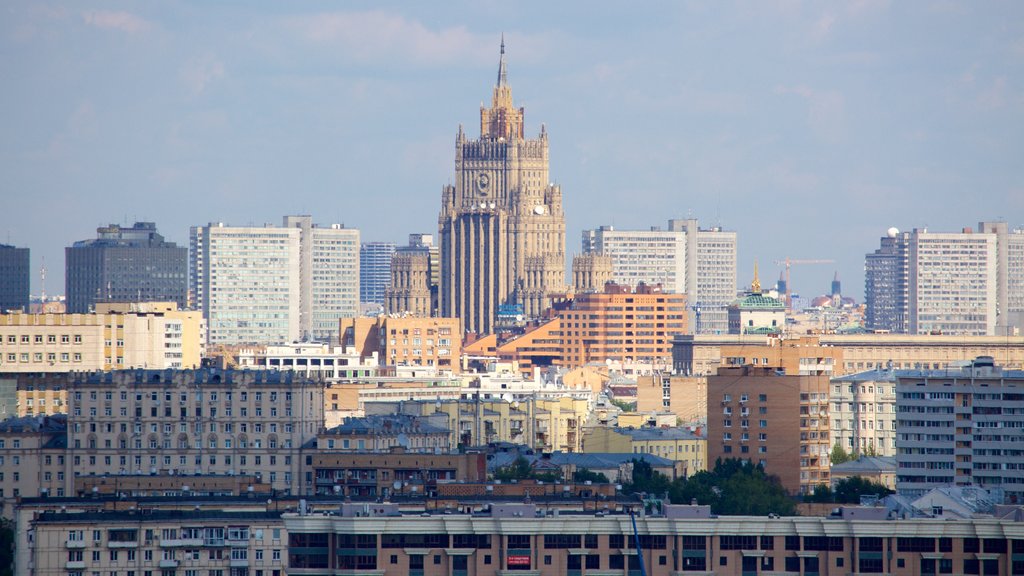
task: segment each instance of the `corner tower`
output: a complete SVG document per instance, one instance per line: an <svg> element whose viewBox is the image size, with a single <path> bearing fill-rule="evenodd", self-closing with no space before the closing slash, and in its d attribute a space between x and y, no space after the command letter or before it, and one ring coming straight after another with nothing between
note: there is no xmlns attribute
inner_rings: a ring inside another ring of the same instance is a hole
<svg viewBox="0 0 1024 576"><path fill-rule="evenodd" d="M493 333L499 308L504 312L514 311L528 318L538 317L550 304L550 293L564 289L565 247L565 225L560 187L550 184L548 165L548 136L543 125L536 140L524 137L525 110L514 106L502 41L497 80L490 107L480 106L480 139L470 140L459 126L455 144L455 184L443 187L439 227L441 263L440 311L442 316L460 317L466 330L481 333Z"/></svg>

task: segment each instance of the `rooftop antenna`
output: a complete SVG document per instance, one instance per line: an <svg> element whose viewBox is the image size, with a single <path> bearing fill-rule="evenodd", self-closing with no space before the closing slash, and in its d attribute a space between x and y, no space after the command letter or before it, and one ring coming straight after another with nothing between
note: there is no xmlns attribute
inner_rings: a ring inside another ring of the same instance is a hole
<svg viewBox="0 0 1024 576"><path fill-rule="evenodd" d="M40 272L41 294L40 298L41 302L45 304L46 300L46 287L45 282L46 278L45 255L42 258L42 264L40 268Z"/></svg>

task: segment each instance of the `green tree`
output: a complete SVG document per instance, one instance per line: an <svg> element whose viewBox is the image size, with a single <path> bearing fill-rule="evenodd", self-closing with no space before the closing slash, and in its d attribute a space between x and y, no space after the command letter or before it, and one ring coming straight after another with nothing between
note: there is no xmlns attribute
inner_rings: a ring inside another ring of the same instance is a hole
<svg viewBox="0 0 1024 576"><path fill-rule="evenodd" d="M519 480L531 478L532 468L529 461L524 456L519 456L510 464L499 468L495 471L494 478L502 481Z"/></svg>
<svg viewBox="0 0 1024 576"><path fill-rule="evenodd" d="M848 453L838 442L834 446L830 456L830 460L832 465L840 464L846 462L856 459L856 453L852 454Z"/></svg>
<svg viewBox="0 0 1024 576"><path fill-rule="evenodd" d="M608 483L609 481L607 477L602 473L594 472L585 468L579 468L573 473L572 480L580 483L588 481L595 483Z"/></svg>
<svg viewBox="0 0 1024 576"><path fill-rule="evenodd" d="M636 408L636 402L629 402L622 400L614 399L610 399L610 402L624 412L634 412Z"/></svg>
<svg viewBox="0 0 1024 576"><path fill-rule="evenodd" d="M844 478L836 483L834 491L834 501L838 503L860 503L861 496L872 495L876 495L880 497L884 497L894 492L882 485L858 476Z"/></svg>
<svg viewBox="0 0 1024 576"><path fill-rule="evenodd" d="M805 496L804 499L805 502L834 502L834 494L829 486L824 484L822 484L815 487L813 493Z"/></svg>
<svg viewBox="0 0 1024 576"><path fill-rule="evenodd" d="M787 494L777 477L767 475L761 467L736 459L718 460L712 471L699 472L688 479L677 480L670 489L670 500L675 503L689 503L696 500L698 504L710 505L713 513L724 515L766 515L772 513L783 515L795 515L795 503Z"/></svg>
<svg viewBox="0 0 1024 576"><path fill-rule="evenodd" d="M652 466L647 461L633 458L631 462L633 466L632 475L632 481L627 483L623 484L623 493L628 494L634 494L644 492L651 495L660 495L669 491L672 484L668 477L654 470Z"/></svg>

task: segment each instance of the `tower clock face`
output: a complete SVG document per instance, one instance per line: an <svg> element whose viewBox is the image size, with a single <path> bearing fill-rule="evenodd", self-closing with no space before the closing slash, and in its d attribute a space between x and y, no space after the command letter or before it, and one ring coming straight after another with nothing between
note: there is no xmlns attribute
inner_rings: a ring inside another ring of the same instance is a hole
<svg viewBox="0 0 1024 576"><path fill-rule="evenodd" d="M485 195L489 192L490 186L490 179L489 175L485 173L482 173L477 176L476 185L478 190L481 195Z"/></svg>

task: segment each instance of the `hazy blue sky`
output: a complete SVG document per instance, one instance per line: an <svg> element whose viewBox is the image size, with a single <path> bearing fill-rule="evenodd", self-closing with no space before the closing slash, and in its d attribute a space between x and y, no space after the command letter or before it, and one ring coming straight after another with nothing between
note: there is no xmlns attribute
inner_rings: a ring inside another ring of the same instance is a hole
<svg viewBox="0 0 1024 576"><path fill-rule="evenodd" d="M98 225L151 219L168 238L187 245L188 226L216 221L238 224L278 222L284 214L309 213L320 223L340 222L362 230L363 239L403 241L409 232L436 232L441 187L452 179L455 133L460 123L477 136L480 101L489 100L495 79L500 35L506 36L510 82L531 136L545 123L550 134L552 178L563 186L570 254L579 251L579 231L603 224L639 229L689 214L739 232L740 284L747 284L755 257L766 281L779 274L772 261L786 256L836 259L838 265L794 268L794 287L806 295L824 292L835 268L841 272L846 293L862 300L863 257L889 226L955 230L989 218L1024 223L1024 2L892 2L867 0L847 2L514 2L5 2L0 16L0 241L31 248L34 269L46 260L48 293L63 293L63 246L93 236Z"/></svg>

